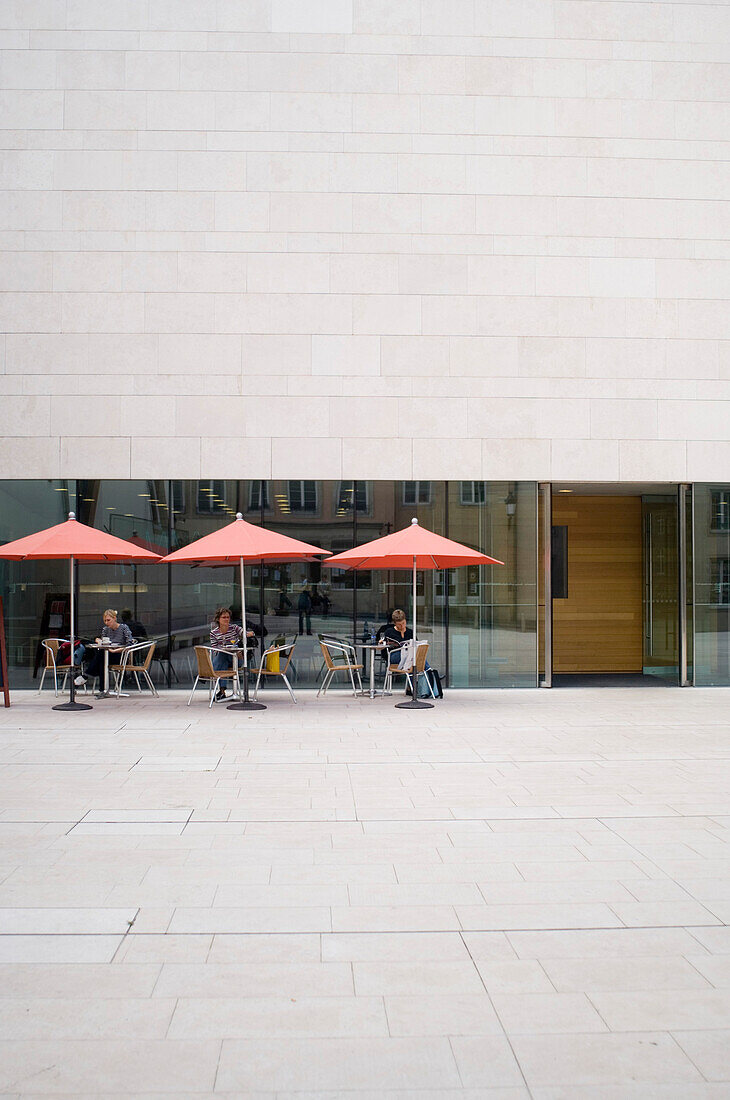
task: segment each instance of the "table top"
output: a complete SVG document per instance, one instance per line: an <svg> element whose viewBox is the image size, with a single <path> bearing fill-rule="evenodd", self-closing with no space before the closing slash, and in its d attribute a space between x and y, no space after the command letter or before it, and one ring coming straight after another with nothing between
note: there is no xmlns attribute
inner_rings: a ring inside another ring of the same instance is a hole
<svg viewBox="0 0 730 1100"><path fill-rule="evenodd" d="M101 651L118 652L129 647L121 646L117 646L109 644L89 643L86 648L93 649L97 649Z"/></svg>

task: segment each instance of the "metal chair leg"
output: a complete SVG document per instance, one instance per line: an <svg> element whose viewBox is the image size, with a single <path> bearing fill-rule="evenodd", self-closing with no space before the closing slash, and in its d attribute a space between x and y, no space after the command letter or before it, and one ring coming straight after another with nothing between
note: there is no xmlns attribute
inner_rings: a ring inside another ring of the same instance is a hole
<svg viewBox="0 0 730 1100"><path fill-rule="evenodd" d="M187 703L188 707L191 702L198 683L200 678L198 675L195 679L191 693Z"/></svg>
<svg viewBox="0 0 730 1100"><path fill-rule="evenodd" d="M285 684L294 703L298 702L297 701L292 688L286 676L282 672L282 678Z"/></svg>
<svg viewBox="0 0 730 1100"><path fill-rule="evenodd" d="M328 670L318 691L317 696L318 698L322 694L326 694L327 689L329 685L334 674L334 669Z"/></svg>

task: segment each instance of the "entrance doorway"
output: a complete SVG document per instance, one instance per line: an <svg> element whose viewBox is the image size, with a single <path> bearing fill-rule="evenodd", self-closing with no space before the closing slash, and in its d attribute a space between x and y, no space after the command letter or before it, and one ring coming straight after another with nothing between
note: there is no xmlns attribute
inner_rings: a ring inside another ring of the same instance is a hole
<svg viewBox="0 0 730 1100"><path fill-rule="evenodd" d="M551 543L552 677L554 686L592 683L620 686L635 684L679 684L680 655L678 495L676 486L555 486L551 496Z"/></svg>

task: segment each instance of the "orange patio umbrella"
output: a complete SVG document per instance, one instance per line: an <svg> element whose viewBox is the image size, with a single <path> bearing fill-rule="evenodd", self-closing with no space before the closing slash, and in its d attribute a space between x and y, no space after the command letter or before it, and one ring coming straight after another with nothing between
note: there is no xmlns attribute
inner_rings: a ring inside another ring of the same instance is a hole
<svg viewBox="0 0 730 1100"><path fill-rule="evenodd" d="M74 678L75 624L75 591L74 562L79 561L90 563L115 562L157 562L161 556L117 537L77 521L74 513L70 512L67 521L47 529L0 546L0 558L16 561L27 560L70 560L70 620L71 650L69 670L70 692L69 702L53 706L53 710L85 710L92 709L91 705L76 702Z"/></svg>
<svg viewBox="0 0 730 1100"><path fill-rule="evenodd" d="M413 518L409 527L333 556L323 563L326 567L346 569L413 569L413 624L414 660L416 645L416 586L418 569L427 570L446 569L475 564L490 565L501 565L505 563L419 526L417 518ZM417 684L414 683L412 699L396 706L407 709L423 709L433 706L417 698Z"/></svg>
<svg viewBox="0 0 730 1100"><path fill-rule="evenodd" d="M265 704L255 703L249 699L248 682L248 646L245 626L246 622L244 562L260 562L313 561L319 556L329 554L327 550L245 521L241 513L237 513L235 521L162 558L162 563L218 566L223 565L239 565L241 590L244 658L244 700L228 705L228 709L265 710Z"/></svg>

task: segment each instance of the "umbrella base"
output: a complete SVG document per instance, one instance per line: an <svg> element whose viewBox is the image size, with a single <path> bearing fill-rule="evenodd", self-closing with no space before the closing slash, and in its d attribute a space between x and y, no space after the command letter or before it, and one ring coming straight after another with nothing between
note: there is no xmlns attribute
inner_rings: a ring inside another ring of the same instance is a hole
<svg viewBox="0 0 730 1100"><path fill-rule="evenodd" d="M412 699L402 703L395 704L396 709L433 709L433 704L419 699Z"/></svg>
<svg viewBox="0 0 730 1100"><path fill-rule="evenodd" d="M56 705L51 708L55 711L84 711L94 709L91 705L74 701Z"/></svg>
<svg viewBox="0 0 730 1100"><path fill-rule="evenodd" d="M233 710L262 710L267 709L266 705L250 700L242 700L229 704L226 709Z"/></svg>

